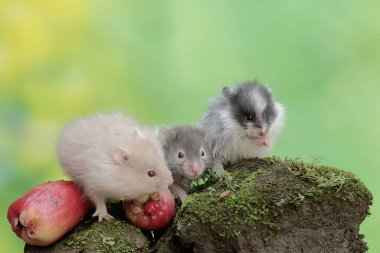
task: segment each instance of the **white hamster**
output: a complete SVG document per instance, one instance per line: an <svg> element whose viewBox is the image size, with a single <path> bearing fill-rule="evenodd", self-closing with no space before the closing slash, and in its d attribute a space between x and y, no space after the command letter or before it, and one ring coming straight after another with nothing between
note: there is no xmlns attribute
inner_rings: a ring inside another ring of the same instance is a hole
<svg viewBox="0 0 380 253"><path fill-rule="evenodd" d="M61 134L57 147L58 158L63 168L72 179L83 189L85 193L95 205L96 210L93 216L98 216L99 221L112 218L108 213L105 203L107 198L133 199L142 195L166 189L173 183L172 175L166 164L163 151L158 138L158 131L153 129L141 126L133 120L119 113L111 113L107 114L98 114L88 117L81 118L68 125Z"/></svg>
<svg viewBox="0 0 380 253"><path fill-rule="evenodd" d="M285 115L284 107L279 103L273 101L271 92L267 86L259 84L256 80L252 82L246 82L234 88L224 87L221 95L212 99L209 105L208 110L200 122L200 126L206 131L206 140L213 152L217 170L219 174L224 171L221 162L226 161L235 162L244 159L259 157L265 157L272 146L276 137L283 126Z"/></svg>

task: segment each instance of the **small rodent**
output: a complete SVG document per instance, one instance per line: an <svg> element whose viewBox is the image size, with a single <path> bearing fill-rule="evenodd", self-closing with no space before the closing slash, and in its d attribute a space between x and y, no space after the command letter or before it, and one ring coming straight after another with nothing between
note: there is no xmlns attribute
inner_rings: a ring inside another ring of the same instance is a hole
<svg viewBox="0 0 380 253"><path fill-rule="evenodd" d="M107 212L105 203L107 198L122 199L134 199L144 194L151 193L165 189L174 181L165 161L164 155L157 131L147 127L143 127L133 120L119 113L110 113L108 114L98 114L88 117L81 118L68 125L61 134L57 147L58 158L63 168L72 179L83 189L85 193L95 205L96 210L93 216L98 216L99 221L112 218Z"/></svg>
<svg viewBox="0 0 380 253"><path fill-rule="evenodd" d="M206 141L212 150L215 160L217 172L221 174L224 170L221 162L226 161L235 162L244 159L266 156L280 130L283 126L285 115L284 107L279 103L273 101L271 92L266 85L262 85L256 81L250 82L246 82L234 88L224 87L221 95L212 99L209 105L208 110L200 122L200 126L206 131Z"/></svg>
<svg viewBox="0 0 380 253"><path fill-rule="evenodd" d="M172 186L169 187L173 194L178 196L182 202L186 199L188 190L192 180L193 180L201 176L205 170L212 167L213 163L213 158L211 149L208 146L205 141L205 135L204 131L197 127L185 125L172 128L160 128L160 135L164 150L166 159L168 166L172 173L174 181Z"/></svg>

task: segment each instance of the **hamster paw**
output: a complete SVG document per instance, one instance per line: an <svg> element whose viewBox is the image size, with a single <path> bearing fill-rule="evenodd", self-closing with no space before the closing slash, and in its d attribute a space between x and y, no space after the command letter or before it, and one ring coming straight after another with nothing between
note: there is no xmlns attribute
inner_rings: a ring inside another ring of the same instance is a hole
<svg viewBox="0 0 380 253"><path fill-rule="evenodd" d="M173 195L175 195L179 197L181 201L181 202L185 202L184 201L188 196L187 192L181 188L179 188L181 187L176 185L173 185L169 186L169 188Z"/></svg>
<svg viewBox="0 0 380 253"><path fill-rule="evenodd" d="M223 165L221 161L217 160L215 163L216 174L219 176L225 172Z"/></svg>
<svg viewBox="0 0 380 253"><path fill-rule="evenodd" d="M108 214L106 210L96 210L96 212L91 216L95 217L98 216L98 220L99 222L103 220L103 219L108 220L115 218L109 214Z"/></svg>

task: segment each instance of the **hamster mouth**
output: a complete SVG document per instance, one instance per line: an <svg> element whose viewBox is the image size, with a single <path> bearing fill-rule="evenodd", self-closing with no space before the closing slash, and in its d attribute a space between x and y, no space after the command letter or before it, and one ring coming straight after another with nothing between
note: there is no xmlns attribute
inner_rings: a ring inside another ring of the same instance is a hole
<svg viewBox="0 0 380 253"><path fill-rule="evenodd" d="M195 179L199 177L197 175L193 176L195 175L187 175L188 179L194 180Z"/></svg>
<svg viewBox="0 0 380 253"><path fill-rule="evenodd" d="M256 140L260 137L253 135L247 134L247 137L252 140Z"/></svg>
<svg viewBox="0 0 380 253"><path fill-rule="evenodd" d="M200 175L201 174L190 174L186 173L186 177L191 180L197 179Z"/></svg>
<svg viewBox="0 0 380 253"><path fill-rule="evenodd" d="M259 145L260 146L269 146L268 140L267 139L267 135L261 136L254 135L254 136L247 134L248 139L254 143Z"/></svg>
<svg viewBox="0 0 380 253"><path fill-rule="evenodd" d="M265 136L259 136L255 134L251 135L253 134L247 134L247 138L252 141L256 141L254 142L261 140L261 139L265 139Z"/></svg>

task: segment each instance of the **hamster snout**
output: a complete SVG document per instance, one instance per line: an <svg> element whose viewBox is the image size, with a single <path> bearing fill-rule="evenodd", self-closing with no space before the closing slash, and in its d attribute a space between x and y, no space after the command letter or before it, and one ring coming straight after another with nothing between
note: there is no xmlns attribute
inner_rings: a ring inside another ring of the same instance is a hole
<svg viewBox="0 0 380 253"><path fill-rule="evenodd" d="M262 127L258 128L256 127L252 129L249 129L247 134L248 136L248 137L256 139L254 138L262 138L268 136L268 135L270 131L270 129L268 128Z"/></svg>
<svg viewBox="0 0 380 253"><path fill-rule="evenodd" d="M184 169L186 176L190 179L194 179L198 178L202 174L204 170L200 165L200 164L195 162L193 163L187 163L184 165Z"/></svg>
<svg viewBox="0 0 380 253"><path fill-rule="evenodd" d="M267 136L269 132L269 130L267 129L260 129L260 130L257 134L258 136L263 137Z"/></svg>
<svg viewBox="0 0 380 253"><path fill-rule="evenodd" d="M173 184L173 178L171 177L169 178L164 180L160 183L158 187L160 191L161 190L165 190L168 189L169 186Z"/></svg>

